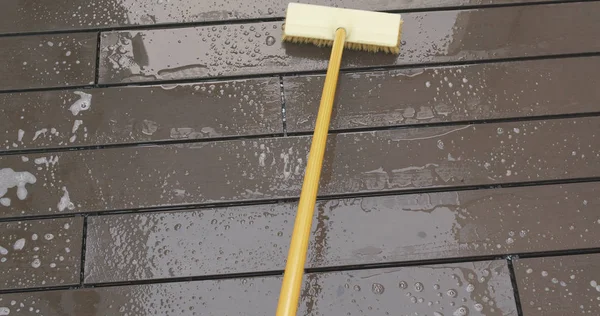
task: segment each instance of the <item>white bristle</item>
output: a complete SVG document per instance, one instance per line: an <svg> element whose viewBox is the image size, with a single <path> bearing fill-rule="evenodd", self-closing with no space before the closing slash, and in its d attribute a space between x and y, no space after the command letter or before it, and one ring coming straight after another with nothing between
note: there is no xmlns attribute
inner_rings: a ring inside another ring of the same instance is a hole
<svg viewBox="0 0 600 316"><path fill-rule="evenodd" d="M397 53L398 49L402 22L400 14L395 14L356 10L297 3L289 3L287 11L284 29L284 40L301 43L310 42L320 46L331 45L334 39L336 29L343 27L346 31L346 47L351 49L388 52Z"/></svg>

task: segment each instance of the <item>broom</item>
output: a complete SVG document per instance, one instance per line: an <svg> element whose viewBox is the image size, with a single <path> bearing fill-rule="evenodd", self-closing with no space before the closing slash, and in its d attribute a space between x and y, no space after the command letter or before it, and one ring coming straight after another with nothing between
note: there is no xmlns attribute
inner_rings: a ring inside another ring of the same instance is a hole
<svg viewBox="0 0 600 316"><path fill-rule="evenodd" d="M283 40L294 43L310 43L319 46L332 46L332 50L326 76L305 174L281 289L276 316L291 316L296 315L314 210L330 121L342 55L344 47L348 49L398 54L400 41L402 21L400 15L329 7L296 3L290 3L287 10Z"/></svg>

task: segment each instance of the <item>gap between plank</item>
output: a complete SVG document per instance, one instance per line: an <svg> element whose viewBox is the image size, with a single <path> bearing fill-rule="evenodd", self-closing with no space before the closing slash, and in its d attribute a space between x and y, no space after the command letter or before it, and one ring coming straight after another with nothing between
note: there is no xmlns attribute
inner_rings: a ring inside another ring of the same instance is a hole
<svg viewBox="0 0 600 316"><path fill-rule="evenodd" d="M273 270L269 271L259 271L239 273L196 276L154 279L146 280L126 281L99 283L91 283L73 286L60 286L38 287L23 289L0 290L0 295L7 294L56 290L73 290L85 288L98 288L155 284L176 283L183 282L238 279L243 278L251 278L275 276L279 276L283 274L283 270ZM324 267L310 268L305 269L305 273L326 273L350 271L393 268L414 267L448 264L501 260L507 260L511 281L513 276L511 268L513 258L522 258L523 254L517 254L471 256L451 258L444 258L420 260L399 262L399 261L382 263ZM557 251L526 253L528 258L536 258L554 256L565 256L587 254L595 254L600 253L600 248L587 248L583 249L573 249Z"/></svg>
<svg viewBox="0 0 600 316"><path fill-rule="evenodd" d="M85 150L94 150L116 148L136 148L151 147L163 145L186 144L196 144L211 142L221 142L243 140L250 140L280 138L285 137L298 137L311 136L313 131L287 132L287 125L285 119L285 110L282 105L283 127L285 133L244 135L242 136L238 135L208 138L188 139L171 139L152 141L144 141L128 143L101 144L77 146L51 147L34 148L30 149L4 150L0 149L0 157L4 156L34 154L51 153ZM340 135L352 133L357 133L379 131L389 131L420 128L445 127L504 123L567 119L586 118L592 118L600 116L600 112L583 112L579 113L572 113L502 118L485 119L475 120L464 120L445 122L436 122L421 124L411 124L367 127L339 129L334 129L329 131L329 135Z"/></svg>
<svg viewBox="0 0 600 316"><path fill-rule="evenodd" d="M76 212L68 214L51 214L10 217L0 218L0 222L52 219L70 217L84 214L87 216L101 216L152 213L182 211L188 211L219 208L251 206L260 205L266 205L282 203L296 203L299 197L295 197L287 197L267 199L261 199L246 201L229 201L188 204L154 207L144 207L132 209L121 209L101 211L81 212ZM380 192L375 191L371 192L356 193L334 194L316 197L318 201L326 201L343 199L368 198L399 195L422 194L426 194L448 192L455 192L490 189L512 188L551 185L557 185L583 183L591 183L600 182L600 175L599 177L577 178L572 178L510 183L459 186L445 187L419 188L400 190L392 190Z"/></svg>
<svg viewBox="0 0 600 316"><path fill-rule="evenodd" d="M62 90L67 91L77 89L109 88L116 87L138 87L168 85L187 84L197 84L215 82L221 82L237 80L256 79L261 79L280 76L287 77L318 75L325 75L327 69L319 69L315 70L305 70L288 72L284 71L277 71L269 73L264 73L211 77L203 77L166 80L141 81L137 82L120 82L100 83L91 85L83 85L48 87L0 90L0 94L8 93L49 91ZM592 57L600 56L600 51L594 51L590 52L528 56L511 57L494 59L484 59L464 61L433 62L395 65L383 65L347 68L342 68L339 73L358 73L396 70L420 68L438 68L452 66L461 66L500 63L555 59L571 58Z"/></svg>
<svg viewBox="0 0 600 316"><path fill-rule="evenodd" d="M519 293L515 270L514 268L514 264L513 260L518 258L518 256L512 256L508 255L506 259L508 266L511 282L513 289L513 294L518 316L523 316L522 307Z"/></svg>

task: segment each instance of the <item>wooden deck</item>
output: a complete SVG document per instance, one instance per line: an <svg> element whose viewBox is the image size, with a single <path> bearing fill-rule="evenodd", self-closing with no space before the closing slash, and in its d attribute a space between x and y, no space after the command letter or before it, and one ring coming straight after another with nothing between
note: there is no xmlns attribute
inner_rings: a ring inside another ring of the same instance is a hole
<svg viewBox="0 0 600 316"><path fill-rule="evenodd" d="M246 4L181 0L149 1L13 0L0 14L0 316L29 315L61 316L138 315L274 315L297 202L328 55L327 49L281 43L281 28L287 2L261 0ZM395 1L317 0L313 3L402 13L405 23L400 56L345 52L309 252L299 315L401 315L456 316L478 315L527 316L600 315L600 53L600 1L468 0Z"/></svg>

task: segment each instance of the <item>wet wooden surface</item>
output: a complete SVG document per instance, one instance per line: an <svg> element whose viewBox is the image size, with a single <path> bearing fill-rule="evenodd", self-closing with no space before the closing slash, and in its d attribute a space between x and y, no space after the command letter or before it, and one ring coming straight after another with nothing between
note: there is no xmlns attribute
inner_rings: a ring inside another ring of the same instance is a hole
<svg viewBox="0 0 600 316"><path fill-rule="evenodd" d="M0 90L6 90L40 88L72 86L93 84L95 79L96 52L97 38L95 34L83 34L45 35L6 37L0 37Z"/></svg>
<svg viewBox="0 0 600 316"><path fill-rule="evenodd" d="M229 21L233 23L240 19L283 18L288 1L266 0L247 2L234 2L221 0L209 2L186 0L105 0L90 2L79 0L62 0L58 1L46 0L31 1L25 0L15 0L6 3L4 9L0 15L0 34L54 30L73 30L138 26L179 23L221 21ZM404 0L398 1L372 0L368 1L348 0L311 0L306 2L316 4L371 10L400 10L470 6L480 6L542 2L542 0L440 0L418 1Z"/></svg>
<svg viewBox="0 0 600 316"><path fill-rule="evenodd" d="M524 316L537 315L557 316L580 315L596 315L600 313L600 287L599 283L600 255L596 254L583 255L563 256L543 258L519 259L514 266L518 282L519 293ZM600 226L600 220L595 224Z"/></svg>
<svg viewBox="0 0 600 316"><path fill-rule="evenodd" d="M524 6L469 10L422 12L403 15L404 23L400 56L368 54L352 51L345 52L342 64L343 69L363 67L485 60L518 57L598 52L600 48L600 3L594 2L536 6ZM184 79L272 73L291 73L301 71L324 70L330 53L316 46L281 43L282 22L269 22L143 31L103 32L101 40L99 77L100 83L110 83Z"/></svg>
<svg viewBox="0 0 600 316"><path fill-rule="evenodd" d="M600 235L597 231L597 209L600 204L600 183L581 183L530 187L372 197L325 201L318 203L306 267L310 268L414 261L436 259L500 255L589 248L595 248ZM283 270L295 215L296 203L277 204L170 212L101 216L88 220L85 283L118 282L196 276ZM548 218L547 213L557 214Z"/></svg>
<svg viewBox="0 0 600 316"><path fill-rule="evenodd" d="M414 267L306 274L305 278L306 284L302 294L298 315L337 315L350 313L350 315L387 315L399 310L409 314L446 315L469 315L481 312L487 315L517 315L506 261L485 261L479 262ZM38 292L0 295L0 305L19 315L35 315L27 310L31 307L46 316L63 315L92 316L122 313L129 313L137 315L160 315L174 313L181 315L240 315L272 315L276 305L280 281L278 277L255 278L111 287L48 292Z"/></svg>
<svg viewBox="0 0 600 316"><path fill-rule="evenodd" d="M159 86L68 90L0 94L0 143L5 151L53 147L88 146L178 140L186 140L283 133L279 78L262 79Z"/></svg>
<svg viewBox="0 0 600 316"><path fill-rule="evenodd" d="M12 199L12 205L0 214L4 217L61 214L69 212L92 212L209 203L251 201L298 197L310 140L309 136L138 147L8 156L0 157L0 164L6 168L5 180L14 182L17 176L22 176L23 194L18 198L20 190L8 189L4 197ZM579 118L571 119L406 129L331 135L322 176L320 195L330 195L495 184L594 177L600 176L600 151L596 145L600 131L600 118ZM60 204L61 199L70 202Z"/></svg>
<svg viewBox="0 0 600 316"><path fill-rule="evenodd" d="M0 290L73 285L80 282L80 270L83 229L83 219L79 217L69 218L8 222L0 223L0 272ZM4 305L0 301L0 306Z"/></svg>
<svg viewBox="0 0 600 316"><path fill-rule="evenodd" d="M308 151L316 106L329 53L328 49L280 43L285 1L203 3L185 0L153 1L106 0L83 4L80 0L40 1L16 0L4 5L0 18L0 250L0 315L273 315ZM600 1L470 0L386 1L310 0L315 3L375 10L406 11L400 56L346 52L326 156L320 191L307 262L313 273L306 275L300 315L451 315L551 315L597 314L596 270L600 166L598 69L600 48Z"/></svg>
<svg viewBox="0 0 600 316"><path fill-rule="evenodd" d="M414 68L396 70L354 73L346 73L341 76L334 110L331 126L334 130L363 129L378 127L413 125L448 122L501 119L595 112L599 111L600 92L596 88L600 83L600 77L595 67L600 67L600 57L554 59L442 67ZM288 132L307 132L313 129L324 79L323 75L284 77L285 106Z"/></svg>

